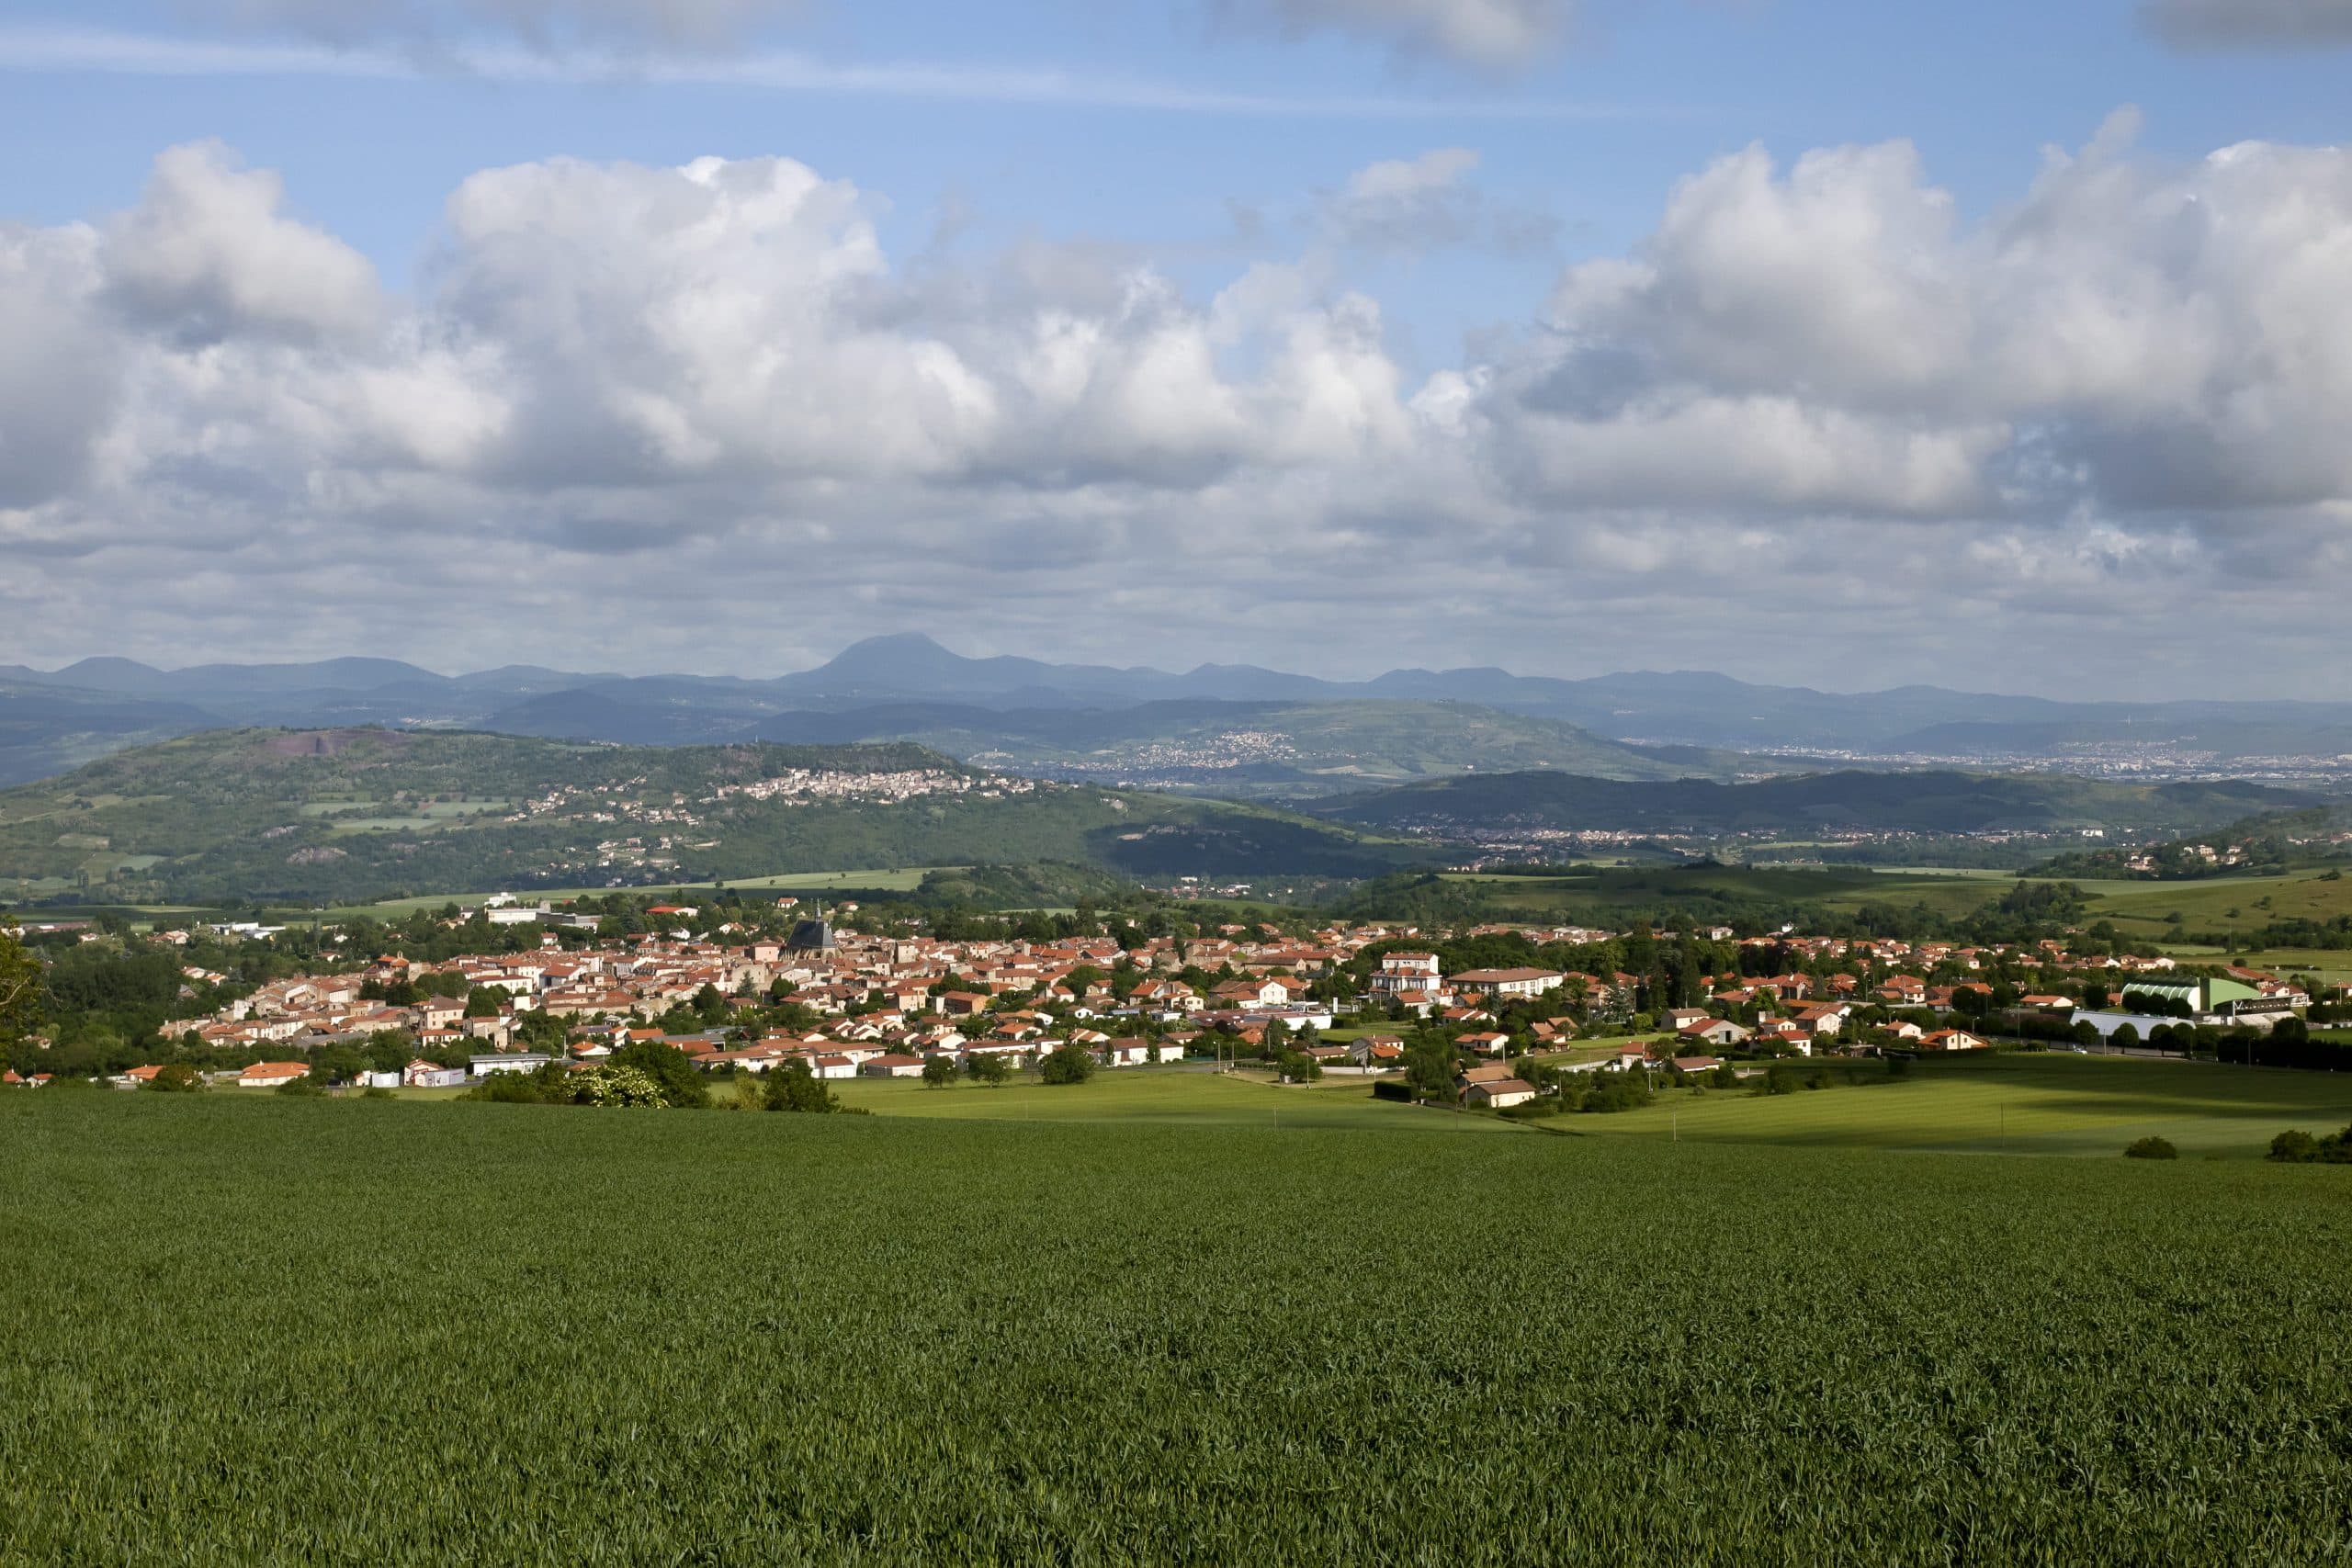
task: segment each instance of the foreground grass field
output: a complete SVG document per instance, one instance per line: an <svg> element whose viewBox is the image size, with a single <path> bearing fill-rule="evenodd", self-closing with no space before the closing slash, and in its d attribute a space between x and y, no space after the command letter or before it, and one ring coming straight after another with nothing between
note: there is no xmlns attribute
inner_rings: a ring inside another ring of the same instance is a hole
<svg viewBox="0 0 2352 1568"><path fill-rule="evenodd" d="M2352 1550L2352 1392L2339 1309L2352 1285L2344 1168L1964 1158L1614 1139L825 1118L89 1094L0 1100L1 1555L14 1561L1151 1561L1825 1562L2321 1561Z"/></svg>

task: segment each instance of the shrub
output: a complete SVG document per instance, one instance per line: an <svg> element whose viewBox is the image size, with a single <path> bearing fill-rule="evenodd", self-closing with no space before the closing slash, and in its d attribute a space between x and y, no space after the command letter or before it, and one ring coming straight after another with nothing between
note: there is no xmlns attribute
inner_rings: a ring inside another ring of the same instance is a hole
<svg viewBox="0 0 2352 1568"><path fill-rule="evenodd" d="M360 1098L365 1099L389 1100L396 1098L391 1089L382 1086L369 1086L362 1091Z"/></svg>
<svg viewBox="0 0 2352 1568"><path fill-rule="evenodd" d="M796 1057L770 1071L765 1094L765 1106L768 1111L801 1113L830 1113L840 1110L840 1103L824 1081L817 1079L808 1063Z"/></svg>
<svg viewBox="0 0 2352 1568"><path fill-rule="evenodd" d="M323 1087L308 1075L289 1080L274 1090L277 1095L294 1097L319 1097L324 1094Z"/></svg>
<svg viewBox="0 0 2352 1568"><path fill-rule="evenodd" d="M580 1103L604 1108L664 1108L668 1103L662 1085L643 1069L634 1066L605 1064L576 1076L574 1100Z"/></svg>
<svg viewBox="0 0 2352 1568"><path fill-rule="evenodd" d="M1048 1054L1042 1064L1041 1076L1044 1082L1057 1085L1079 1084L1088 1081L1093 1075L1096 1066L1091 1055L1080 1046L1066 1044Z"/></svg>
<svg viewBox="0 0 2352 1568"><path fill-rule="evenodd" d="M194 1092L201 1090L204 1085L201 1076L191 1064L173 1063L164 1066L145 1084L147 1089L158 1092Z"/></svg>
<svg viewBox="0 0 2352 1568"><path fill-rule="evenodd" d="M2158 1136L2148 1136L2136 1140L2124 1149L2125 1158L2171 1160L2178 1158L2178 1151L2169 1141Z"/></svg>
<svg viewBox="0 0 2352 1568"><path fill-rule="evenodd" d="M2271 1142L2267 1157L2270 1160L2284 1163L2307 1163L2318 1159L2320 1142L2309 1133L2297 1129L2278 1134Z"/></svg>
<svg viewBox="0 0 2352 1568"><path fill-rule="evenodd" d="M673 1108L703 1109L711 1102L707 1079L684 1051L663 1042L639 1041L621 1048L604 1066L608 1068L634 1068L657 1084L663 1103Z"/></svg>

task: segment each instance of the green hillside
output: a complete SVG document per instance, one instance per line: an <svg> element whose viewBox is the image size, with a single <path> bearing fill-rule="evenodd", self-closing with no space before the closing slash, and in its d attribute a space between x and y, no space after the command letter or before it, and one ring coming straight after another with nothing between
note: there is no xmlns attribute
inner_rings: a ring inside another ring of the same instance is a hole
<svg viewBox="0 0 2352 1568"><path fill-rule="evenodd" d="M913 746L633 748L494 736L361 730L210 732L119 754L62 778L0 793L0 897L101 898L127 902L252 899L339 902L469 888L632 885L814 871L1066 861L1130 875L1365 875L1394 868L1419 852L1340 827L1257 807L1000 777Z"/></svg>
<svg viewBox="0 0 2352 1568"><path fill-rule="evenodd" d="M1265 798L1303 798L1471 773L1554 770L1625 782L1730 776L1757 763L1733 754L1684 749L1666 759L1556 720L1456 702L1353 701L1273 704L1166 702L1109 711L944 714L913 708L900 716L904 738L982 764L1089 780Z"/></svg>
<svg viewBox="0 0 2352 1568"><path fill-rule="evenodd" d="M1432 781L1340 800L1323 807L1333 818L1364 825L1476 831L1539 829L1634 830L1662 833L1790 832L1838 828L1938 834L2091 827L2154 829L2207 826L2256 810L2310 805L2310 795L2240 782L2123 784L2056 774L1996 775L1949 772L1819 773L1727 784L1698 778L1637 784L1543 771Z"/></svg>

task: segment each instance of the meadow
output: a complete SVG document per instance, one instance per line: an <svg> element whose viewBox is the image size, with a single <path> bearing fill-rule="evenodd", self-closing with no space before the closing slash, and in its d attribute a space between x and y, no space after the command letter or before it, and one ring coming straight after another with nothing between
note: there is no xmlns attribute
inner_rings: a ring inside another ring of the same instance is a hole
<svg viewBox="0 0 2352 1568"><path fill-rule="evenodd" d="M1797 1080L1826 1071L1832 1087L1770 1096L1742 1089L1668 1090L1642 1111L1552 1122L1597 1135L1865 1148L1899 1152L2113 1156L2142 1136L2164 1137L2188 1156L2259 1159L2273 1135L2290 1127L2330 1133L2352 1122L2352 1076L2134 1057L2005 1052L1916 1063L1899 1078L1877 1063L1792 1064Z"/></svg>
<svg viewBox="0 0 2352 1568"><path fill-rule="evenodd" d="M1159 1561L1822 1562L2313 1561L2352 1551L2352 1386L2339 1308L2352 1284L2344 1168L1997 1158L1610 1137L1428 1134L1404 1111L1380 1128L790 1116L45 1092L0 1097L0 1557L14 1561L1112 1562Z"/></svg>

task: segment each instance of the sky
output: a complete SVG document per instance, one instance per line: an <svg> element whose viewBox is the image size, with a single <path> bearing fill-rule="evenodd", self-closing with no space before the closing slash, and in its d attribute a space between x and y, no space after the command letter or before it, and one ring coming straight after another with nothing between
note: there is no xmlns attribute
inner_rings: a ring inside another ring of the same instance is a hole
<svg viewBox="0 0 2352 1568"><path fill-rule="evenodd" d="M0 10L0 660L48 668L109 652L164 665L380 654L449 671L503 664L766 675L813 665L863 635L922 630L956 650L1159 667L1247 661L1337 677L1488 663L1535 675L1688 668L1847 691L1917 682L2060 696L2352 697L2339 625L2352 559L2352 0L16 0Z"/></svg>

